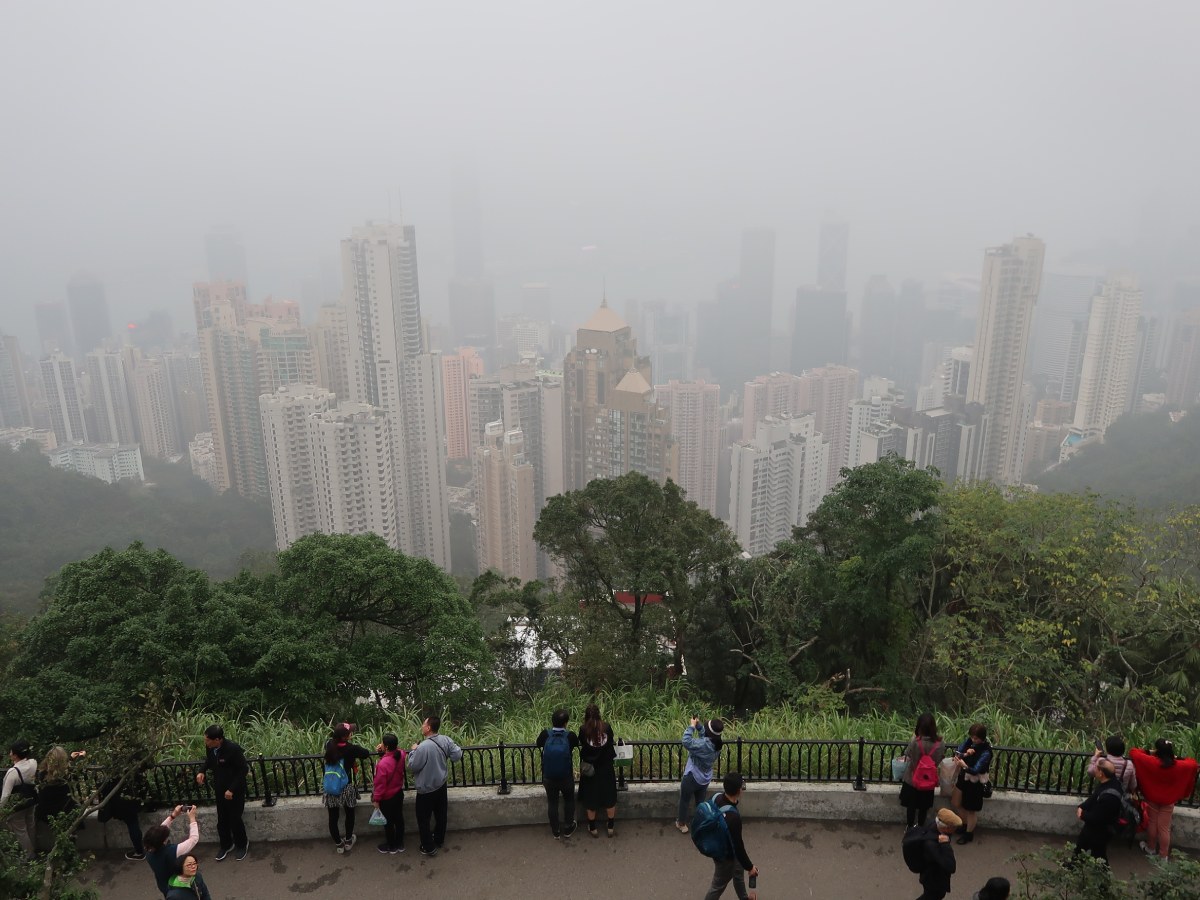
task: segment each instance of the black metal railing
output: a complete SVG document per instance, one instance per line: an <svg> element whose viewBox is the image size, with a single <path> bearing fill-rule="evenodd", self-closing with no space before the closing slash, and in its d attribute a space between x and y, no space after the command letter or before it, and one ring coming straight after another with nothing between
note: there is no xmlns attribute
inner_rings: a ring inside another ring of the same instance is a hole
<svg viewBox="0 0 1200 900"><path fill-rule="evenodd" d="M717 781L726 771L740 771L748 780L811 783L841 783L863 791L871 785L893 785L891 760L904 752L906 742L858 740L750 740L738 738L724 743L713 770ZM1080 752L994 746L990 774L995 790L1069 796L1085 796L1095 784L1086 769L1091 754ZM514 785L541 785L541 753L534 744L504 744L463 747L463 758L449 765L450 787L489 787L507 795ZM250 758L247 799L273 806L278 798L313 797L322 794L323 761L320 755ZM685 749L677 741L630 741L633 751L631 766L617 768L619 790L631 785L679 781L688 758ZM200 762L159 762L145 774L147 801L158 806L212 802L211 788L194 781ZM94 790L103 778L95 766L80 772L77 788L81 799ZM370 792L374 773L374 759L361 760L354 780L364 794ZM1200 788L1179 805L1200 808Z"/></svg>

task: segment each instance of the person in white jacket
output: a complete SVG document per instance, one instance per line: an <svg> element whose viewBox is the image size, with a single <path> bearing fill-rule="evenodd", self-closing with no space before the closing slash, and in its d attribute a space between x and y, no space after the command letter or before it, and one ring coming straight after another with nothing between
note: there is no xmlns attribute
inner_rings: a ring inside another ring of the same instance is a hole
<svg viewBox="0 0 1200 900"><path fill-rule="evenodd" d="M424 720L422 727L423 741L413 745L407 761L407 769L414 776L415 800L415 811L420 839L420 851L423 856L435 856L445 841L448 794L447 785L450 763L462 760L463 750L451 739L439 734L441 720L439 716L432 716Z"/></svg>
<svg viewBox="0 0 1200 900"><path fill-rule="evenodd" d="M28 858L32 859L35 851L36 827L35 817L37 760L33 758L30 746L24 739L19 739L10 746L9 754L12 765L5 774L0 792L0 814L7 813L6 819L9 827L15 834L22 850Z"/></svg>

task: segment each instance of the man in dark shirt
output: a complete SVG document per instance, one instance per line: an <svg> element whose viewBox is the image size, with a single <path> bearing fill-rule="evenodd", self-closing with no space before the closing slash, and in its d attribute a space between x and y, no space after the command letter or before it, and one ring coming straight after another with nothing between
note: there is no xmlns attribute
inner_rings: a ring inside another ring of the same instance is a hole
<svg viewBox="0 0 1200 900"><path fill-rule="evenodd" d="M569 718L569 710L559 709L552 714L552 728L541 732L535 745L543 751L543 785L547 796L548 818L554 838L568 837L576 831L574 781L572 763L572 755L579 742L577 734L566 729ZM565 759L546 760L544 748L553 733L557 743L566 740ZM556 773L547 769L556 762L564 764L564 771ZM558 797L562 795L563 817L560 821Z"/></svg>
<svg viewBox="0 0 1200 900"><path fill-rule="evenodd" d="M1109 840L1121 814L1123 790L1122 784L1116 777L1116 768L1108 758L1100 758L1096 764L1095 771L1098 781L1091 794L1077 809L1077 817L1082 821L1083 826L1076 842L1075 855L1086 852L1108 864L1107 852Z"/></svg>
<svg viewBox="0 0 1200 900"><path fill-rule="evenodd" d="M723 779L723 792L712 799L717 808L731 804L735 808L724 815L734 850L734 857L723 860L714 860L714 872L710 888L704 900L718 900L732 879L738 900L756 900L756 891L747 892L744 882L744 873L754 877L758 875L758 870L748 856L743 842L741 817L737 807L745 787L745 780L738 772L729 772Z"/></svg>
<svg viewBox="0 0 1200 900"><path fill-rule="evenodd" d="M225 739L222 726L212 725L205 730L204 742L206 747L205 763L196 776L196 784L205 785L207 772L212 772L212 788L216 801L217 825L220 847L216 860L224 860L232 850L238 860L244 859L248 851L248 840L243 820L249 766L243 750L238 744Z"/></svg>
<svg viewBox="0 0 1200 900"><path fill-rule="evenodd" d="M956 862L950 837L963 822L950 808L940 809L932 826L920 826L928 835L928 839L923 842L923 855L924 863L918 878L924 892L916 900L941 900L951 891L951 876L956 872Z"/></svg>

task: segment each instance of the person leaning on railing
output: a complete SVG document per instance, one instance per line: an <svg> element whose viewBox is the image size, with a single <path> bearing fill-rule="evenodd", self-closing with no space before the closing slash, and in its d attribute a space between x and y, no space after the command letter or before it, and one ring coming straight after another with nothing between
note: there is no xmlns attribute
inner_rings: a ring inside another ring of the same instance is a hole
<svg viewBox="0 0 1200 900"><path fill-rule="evenodd" d="M1158 738L1152 754L1135 747L1131 749L1130 754L1140 782L1142 793L1147 802L1146 840L1139 845L1149 856L1156 853L1165 859L1169 857L1171 826L1175 804L1192 795L1197 781L1197 760L1187 758L1176 758L1171 740Z"/></svg>

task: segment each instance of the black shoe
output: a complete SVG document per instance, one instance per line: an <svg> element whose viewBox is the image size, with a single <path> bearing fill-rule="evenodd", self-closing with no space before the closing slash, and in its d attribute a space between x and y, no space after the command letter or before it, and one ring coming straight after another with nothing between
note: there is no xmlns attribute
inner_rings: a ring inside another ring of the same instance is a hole
<svg viewBox="0 0 1200 900"><path fill-rule="evenodd" d="M133 860L137 861L144 860L146 856L145 852L134 851L132 850L125 853L124 857L128 860Z"/></svg>
<svg viewBox="0 0 1200 900"><path fill-rule="evenodd" d="M967 831L958 838L956 842L957 844L962 845L968 844L972 842L974 838L974 833L971 831Z"/></svg>
<svg viewBox="0 0 1200 900"><path fill-rule="evenodd" d="M577 821L572 821L562 832L562 837L570 837L577 829Z"/></svg>
<svg viewBox="0 0 1200 900"><path fill-rule="evenodd" d="M439 848L435 847L430 849L421 848L420 852L422 856L431 857L436 856Z"/></svg>
<svg viewBox="0 0 1200 900"><path fill-rule="evenodd" d="M221 861L225 860L228 855L232 852L233 848L231 847L229 848L224 848L220 849L219 853L215 858L216 861Z"/></svg>
<svg viewBox="0 0 1200 900"><path fill-rule="evenodd" d="M242 848L235 848L236 860L240 861L245 859L248 853L249 847L249 842Z"/></svg>
<svg viewBox="0 0 1200 900"><path fill-rule="evenodd" d="M378 852L382 854L389 854L395 852L387 843L383 843L377 846Z"/></svg>

